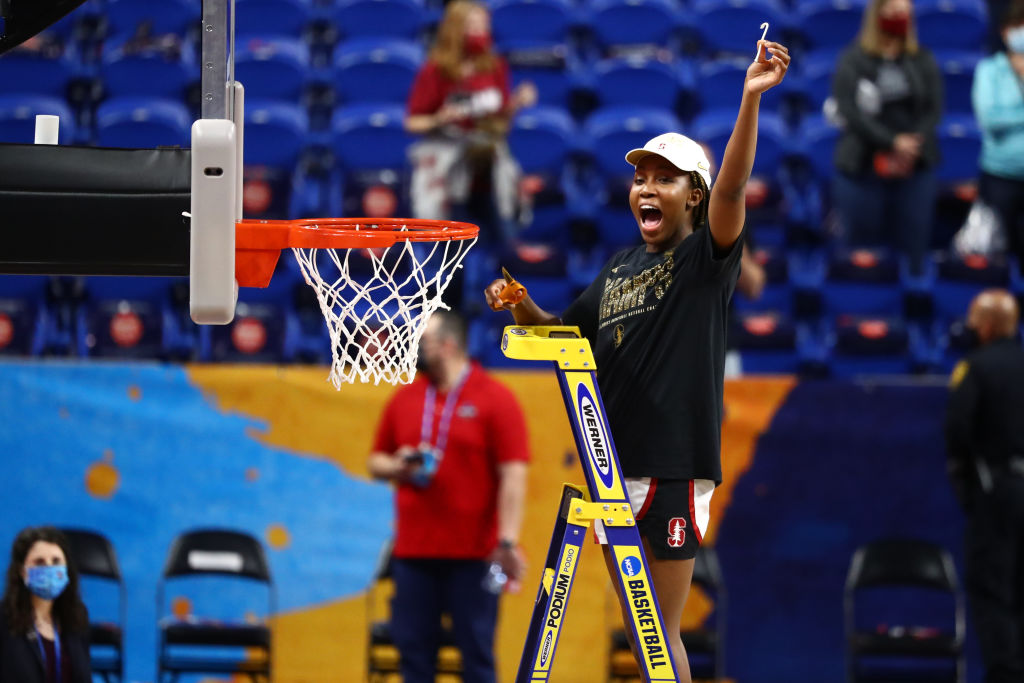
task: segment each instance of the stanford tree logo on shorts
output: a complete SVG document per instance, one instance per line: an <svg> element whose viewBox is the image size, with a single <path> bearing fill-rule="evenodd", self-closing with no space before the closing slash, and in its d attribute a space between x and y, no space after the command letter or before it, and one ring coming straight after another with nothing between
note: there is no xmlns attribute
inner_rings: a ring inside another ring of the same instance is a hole
<svg viewBox="0 0 1024 683"><path fill-rule="evenodd" d="M686 519L682 517L672 517L668 523L668 535L667 542L670 548L678 548L684 545L686 533L685 534Z"/></svg>

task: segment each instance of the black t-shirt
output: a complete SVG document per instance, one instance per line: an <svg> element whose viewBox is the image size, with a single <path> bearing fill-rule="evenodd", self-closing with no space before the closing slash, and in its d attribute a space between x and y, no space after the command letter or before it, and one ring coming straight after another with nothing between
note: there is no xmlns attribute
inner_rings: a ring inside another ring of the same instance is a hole
<svg viewBox="0 0 1024 683"><path fill-rule="evenodd" d="M742 235L727 253L719 253L706 226L685 238L676 248L659 253L647 253L645 244L614 254L597 278L563 314L563 323L578 326L593 348L597 366L597 377L624 476L721 480L720 436L723 408L723 383L728 304L738 278L743 240Z"/></svg>

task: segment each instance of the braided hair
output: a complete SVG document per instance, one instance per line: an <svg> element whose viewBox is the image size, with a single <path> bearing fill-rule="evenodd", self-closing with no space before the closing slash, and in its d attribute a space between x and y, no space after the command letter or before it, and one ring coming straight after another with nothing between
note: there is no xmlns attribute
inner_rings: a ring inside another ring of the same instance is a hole
<svg viewBox="0 0 1024 683"><path fill-rule="evenodd" d="M695 231L706 225L707 221L710 192L708 187L702 175L696 171L690 171L689 173L691 188L702 190L703 196L701 203L694 208L693 219L693 230Z"/></svg>

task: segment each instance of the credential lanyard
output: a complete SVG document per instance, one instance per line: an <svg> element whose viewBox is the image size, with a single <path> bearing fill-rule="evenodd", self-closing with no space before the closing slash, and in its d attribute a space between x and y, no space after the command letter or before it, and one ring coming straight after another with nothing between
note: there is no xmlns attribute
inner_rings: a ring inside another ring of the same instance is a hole
<svg viewBox="0 0 1024 683"><path fill-rule="evenodd" d="M440 423L438 427L437 439L433 446L438 457L442 456L447 443L449 430L452 417L458 398L472 368L467 364L453 388L448 394L441 414ZM434 415L434 408L436 400L436 387L432 384L427 385L421 427L421 443L429 443L432 430Z"/></svg>
<svg viewBox="0 0 1024 683"><path fill-rule="evenodd" d="M54 627L54 641L56 668L56 681L59 683L63 680L61 675L62 673L61 669L62 665L61 658L61 647L59 634ZM47 659L45 649L42 642L43 639L37 628L34 628L36 636L36 640L41 656L44 667L46 670Z"/></svg>

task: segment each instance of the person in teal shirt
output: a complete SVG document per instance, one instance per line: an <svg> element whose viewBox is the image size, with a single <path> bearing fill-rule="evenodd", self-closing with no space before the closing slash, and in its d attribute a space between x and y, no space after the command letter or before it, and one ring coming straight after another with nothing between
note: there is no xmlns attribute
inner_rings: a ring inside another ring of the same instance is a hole
<svg viewBox="0 0 1024 683"><path fill-rule="evenodd" d="M1005 231L1010 248L1024 264L1024 0L1013 0L1000 27L1007 49L983 59L976 68L972 93L973 108L982 132L981 171L978 196L996 212Z"/></svg>

